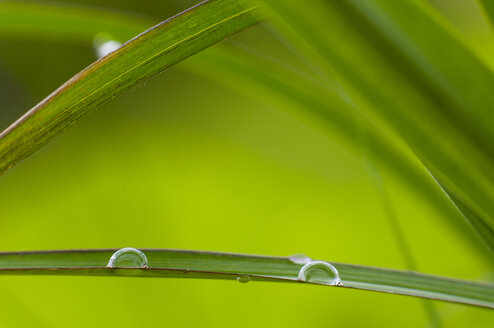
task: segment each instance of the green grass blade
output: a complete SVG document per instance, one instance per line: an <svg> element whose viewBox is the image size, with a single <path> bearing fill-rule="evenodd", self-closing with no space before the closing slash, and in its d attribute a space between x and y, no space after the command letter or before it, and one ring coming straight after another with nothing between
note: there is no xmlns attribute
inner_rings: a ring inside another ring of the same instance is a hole
<svg viewBox="0 0 494 328"><path fill-rule="evenodd" d="M271 8L281 27L307 55L343 85L361 110L367 113L383 126L389 126L409 144L431 173L487 226L494 227L494 165L492 95L494 88L494 75L489 69L462 40L460 35L428 6L419 2L409 1L356 0L346 1L323 1L315 0L302 4L296 1L282 1L275 0L266 2ZM476 231L492 249L494 245L494 239L484 237L490 235ZM471 224L476 230L480 226Z"/></svg>
<svg viewBox="0 0 494 328"><path fill-rule="evenodd" d="M258 56L250 56L246 52L224 47L216 47L186 61L182 67L196 73L202 73L209 78L213 78L227 86L261 101L282 108L298 109L293 115L299 116L308 114L310 123L318 123L324 131L331 131L331 137L335 138L335 132L342 137L341 141L350 150L359 148L364 138L370 156L401 179L441 213L442 217L473 244L478 246L477 237L465 231L465 225L454 211L453 207L446 203L438 188L434 188L423 171L392 137L382 132L367 118L357 113L351 105L343 101L334 89L313 80L308 79L280 65L279 61L269 62ZM0 6L0 34L2 38L45 39L54 39L61 42L91 43L96 35L102 32L116 40L122 42L143 31L157 20L100 8L7 1ZM285 106L276 101L280 99L289 102L290 106Z"/></svg>
<svg viewBox="0 0 494 328"><path fill-rule="evenodd" d="M0 39L31 38L35 39L40 36L58 41L77 43L86 42L90 44L98 33L105 33L113 39L120 42L124 42L153 26L160 21L155 19L113 10L72 5L65 5L45 3L10 1L2 1L0 5Z"/></svg>
<svg viewBox="0 0 494 328"><path fill-rule="evenodd" d="M388 191L385 185L378 169L374 164L374 163L366 158L364 159L370 175L375 185L377 193L381 202L387 223L395 239L397 247L406 266L406 269L414 271L418 271L418 265L408 242L407 243L406 235L396 214L396 211L389 197ZM439 316L434 306L434 304L426 300L422 300L423 307L425 312L429 318L431 327L441 327Z"/></svg>
<svg viewBox="0 0 494 328"><path fill-rule="evenodd" d="M151 269L108 269L104 267L114 250L96 250L92 251L73 251L0 253L0 274L53 274L147 276L189 278L203 278L236 279L238 275L250 275L252 280L296 282L296 276L301 265L294 264L288 258L266 257L204 252L161 250L146 250L151 265ZM409 272L389 270L335 263L346 287L381 291L442 300L493 308L494 298L492 285L443 278ZM99 31L100 27L75 33L85 40L92 41L93 31ZM131 36L135 34L132 29L120 36L125 40L127 34ZM112 28L117 34L120 28L117 23ZM50 33L49 29L39 33ZM136 29L142 26L136 23ZM117 39L116 34L109 32ZM71 39L68 33L66 39Z"/></svg>
<svg viewBox="0 0 494 328"><path fill-rule="evenodd" d="M251 281L273 281L299 283L309 283L297 281L298 272L303 265L292 262L289 257L274 257L212 252L160 249L142 249L148 259L149 269L125 268L106 268L107 263L116 249L102 249L98 250L37 251L31 252L0 252L0 274L9 275L62 275L99 276L124 276L178 278L201 278L235 280L240 276L249 276ZM338 270L344 287L399 294L472 305L494 309L494 285L483 283L458 280L410 272L336 263L332 263Z"/></svg>
<svg viewBox="0 0 494 328"><path fill-rule="evenodd" d="M470 223L480 235L483 240L494 240L494 229L490 226L486 224L484 220L479 217L473 212L464 204L463 204L461 200L455 197L455 195L443 187L443 190L457 207L462 214ZM494 254L494 248L491 248L491 250ZM488 245L491 247L493 245Z"/></svg>
<svg viewBox="0 0 494 328"><path fill-rule="evenodd" d="M441 190L417 161L406 146L396 143L396 139L381 130L367 118L360 114L337 94L335 90L329 90L319 84L305 80L295 72L291 72L281 67L276 67L260 58L253 58L242 52L221 45L206 51L182 64L182 67L216 80L239 92L247 94L265 104L271 104L277 108L292 110L292 114L301 121L306 120L312 126L316 125L324 131L331 131L331 138L340 137L338 141L345 145L350 151L365 147L370 157L382 167L400 179L440 213L442 218L472 244L490 261L492 257L477 235L468 226Z"/></svg>
<svg viewBox="0 0 494 328"><path fill-rule="evenodd" d="M354 149L361 139L361 134L365 135L375 158L409 182L412 187L422 185L418 181L424 182L424 176L419 173L408 156L391 144L393 140L369 124L368 120L360 124L355 124L355 120L363 118L355 115L355 111L336 94L335 90L329 90L311 81L300 81L301 77L284 69L276 68L256 58L250 58L240 53L232 53L224 47L217 47L189 60L182 66L195 73L204 72L206 76L244 93L255 90L252 96L268 103L279 97L286 98L301 106L300 113L311 111L314 116L314 121L328 123L322 128L340 132L348 143L348 149ZM6 38L57 38L60 42L75 41L91 43L96 34L103 32L122 42L146 29L154 20L134 16L101 8L96 9L92 8L7 1L0 6L0 35ZM429 200L437 200L437 192L431 192L431 188L419 188L419 193ZM434 204L445 204L440 201L433 201ZM244 89L245 83L253 87ZM355 133L360 126L363 130ZM313 99L318 99L315 106Z"/></svg>
<svg viewBox="0 0 494 328"><path fill-rule="evenodd" d="M91 111L110 101L131 87L217 42L231 35L259 22L259 16L253 13L257 7L249 1L241 0L210 0L202 3L152 28L125 44L119 49L93 64L75 76L46 98L0 134L0 174L4 172L25 158Z"/></svg>
<svg viewBox="0 0 494 328"><path fill-rule="evenodd" d="M483 9L491 25L491 29L492 27L494 30L494 1L488 0L478 0L478 1Z"/></svg>

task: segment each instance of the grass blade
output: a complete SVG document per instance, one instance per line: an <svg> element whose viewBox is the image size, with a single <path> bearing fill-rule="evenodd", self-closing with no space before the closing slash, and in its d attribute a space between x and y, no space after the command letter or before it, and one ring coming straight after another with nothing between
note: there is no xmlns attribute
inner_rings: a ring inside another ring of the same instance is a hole
<svg viewBox="0 0 494 328"><path fill-rule="evenodd" d="M494 75L489 69L462 40L460 35L429 7L421 2L405 1L358 0L344 1L311 1L309 5L293 1L282 1L274 0L265 2L272 8L273 14L279 17L279 25L310 58L315 61L344 86L362 111L366 112L383 126L389 126L408 143L431 173L486 226L494 227L494 175L492 112L492 90L494 86ZM485 237L490 235L477 230L478 234L494 250L494 239ZM473 228L478 229L479 225L472 224Z"/></svg>
<svg viewBox="0 0 494 328"><path fill-rule="evenodd" d="M406 235L397 216L394 208L389 198L388 191L383 181L380 173L377 167L371 161L364 157L364 161L375 185L380 199L387 223L395 238L397 246L408 270L416 271L418 270L418 266L411 249L406 239ZM429 318L431 327L441 327L441 323L436 309L434 308L434 304L426 300L421 300L425 311Z"/></svg>
<svg viewBox="0 0 494 328"><path fill-rule="evenodd" d="M57 275L158 277L169 278L198 278L236 280L238 276L248 276L253 281L271 281L314 284L297 280L298 273L302 265L292 262L289 257L274 257L212 252L160 249L142 249L149 261L149 269L125 268L106 268L108 261L116 249L99 249L95 250L68 250L54 251L8 252L0 253L0 275ZM494 285L482 283L451 279L417 273L337 263L332 263L338 270L344 287L406 295L491 308L494 308Z"/></svg>
<svg viewBox="0 0 494 328"><path fill-rule="evenodd" d="M46 39L76 43L85 42L90 44L96 35L103 32L119 42L125 42L159 22L158 20L128 13L101 8L95 9L90 7L44 3L9 1L3 1L0 5L0 35L1 39L35 38L41 36Z"/></svg>
<svg viewBox="0 0 494 328"><path fill-rule="evenodd" d="M285 108L296 111L292 114L300 120L309 120L308 124L319 126L324 131L331 131L331 138L339 137L348 150L354 150L362 146L362 140L365 140L365 146L369 156L387 170L393 173L439 212L446 223L451 225L483 254L490 261L492 257L481 240L466 223L446 197L405 145L397 143L393 137L379 129L371 120L357 113L356 109L342 99L336 92L307 81L301 81L301 77L294 73L272 65L258 58L247 57L246 54L223 46L219 46L205 51L199 56L195 56L181 65L192 72L202 74L240 92L249 94L253 98L280 108Z"/></svg>
<svg viewBox="0 0 494 328"><path fill-rule="evenodd" d="M478 0L486 15L491 25L491 29L492 27L494 30L494 2L490 0Z"/></svg>
<svg viewBox="0 0 494 328"><path fill-rule="evenodd" d="M110 101L131 87L217 42L258 22L260 17L253 13L257 7L249 1L239 0L210 0L202 3L152 28L125 44L119 49L93 64L75 76L46 98L0 134L0 173L3 173L28 156L89 112Z"/></svg>
<svg viewBox="0 0 494 328"><path fill-rule="evenodd" d="M260 57L229 47L220 46L206 51L186 61L181 66L195 73L200 73L238 91L280 108L299 108L294 115L300 118L300 114L309 116L310 124L317 122L324 131L332 131L331 137L335 139L335 133L342 137L341 141L351 150L360 147L361 139L365 138L369 154L372 158L394 173L441 213L442 217L473 244L479 246L478 237L466 230L465 224L453 207L445 201L439 190L431 184L430 178L403 147L395 142L395 138L384 133L367 118L357 113L351 104L344 102L335 90L315 81L305 79L276 62L269 62ZM118 41L123 42L154 24L157 20L99 8L93 8L6 1L0 7L0 35L5 38L33 38L54 39L63 42L91 43L96 34L103 32ZM289 102L291 106L285 106L276 101L280 98ZM487 254L481 249L482 254Z"/></svg>

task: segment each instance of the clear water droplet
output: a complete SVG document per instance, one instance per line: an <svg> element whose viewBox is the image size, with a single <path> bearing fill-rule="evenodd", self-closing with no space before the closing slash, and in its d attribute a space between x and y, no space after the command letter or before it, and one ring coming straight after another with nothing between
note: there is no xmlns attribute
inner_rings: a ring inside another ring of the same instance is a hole
<svg viewBox="0 0 494 328"><path fill-rule="evenodd" d="M312 262L312 259L306 255L304 254L295 254L291 256L290 255L289 259L292 263L297 264L306 264Z"/></svg>
<svg viewBox="0 0 494 328"><path fill-rule="evenodd" d="M96 54L98 58L101 58L116 50L122 46L122 44L121 43L117 41L112 39L111 36L105 33L98 33L100 34L96 35L93 41L93 46L95 50Z"/></svg>
<svg viewBox="0 0 494 328"><path fill-rule="evenodd" d="M120 249L113 254L110 259L108 263L107 267L114 268L118 267L135 268L148 268L148 263L146 255L138 249L128 247Z"/></svg>
<svg viewBox="0 0 494 328"><path fill-rule="evenodd" d="M237 281L239 281L241 283L246 283L250 281L250 277L247 275L240 275L238 276L237 277Z"/></svg>
<svg viewBox="0 0 494 328"><path fill-rule="evenodd" d="M298 280L316 283L331 285L342 285L337 269L331 264L327 262L321 261L313 261L306 264L299 270Z"/></svg>

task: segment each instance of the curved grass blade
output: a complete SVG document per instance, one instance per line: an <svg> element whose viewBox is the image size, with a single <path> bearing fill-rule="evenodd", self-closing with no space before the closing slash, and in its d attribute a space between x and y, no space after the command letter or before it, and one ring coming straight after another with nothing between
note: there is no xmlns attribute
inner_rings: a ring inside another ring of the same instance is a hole
<svg viewBox="0 0 494 328"><path fill-rule="evenodd" d="M278 17L279 26L289 35L304 53L344 86L359 108L384 126L391 126L415 152L430 172L487 226L494 228L494 156L494 137L492 104L492 91L494 87L494 75L451 27L423 2L372 0L329 1L315 0L303 4L290 0L285 1L273 0L265 2L272 8L272 14ZM490 248L494 250L494 239L485 237L489 235L476 230ZM479 225L472 224L473 228L478 229Z"/></svg>
<svg viewBox="0 0 494 328"><path fill-rule="evenodd" d="M44 39L61 40L74 43L86 42L90 44L98 33L105 33L113 39L120 42L125 42L159 22L155 19L133 14L102 8L96 8L74 5L11 1L1 1L0 6L0 39L19 38L35 38L42 35Z"/></svg>
<svg viewBox="0 0 494 328"><path fill-rule="evenodd" d="M404 145L396 142L395 136L385 133L366 117L357 113L356 109L342 99L334 90L330 90L313 81L305 80L297 73L272 65L261 58L250 57L243 53L221 45L211 48L183 63L182 67L216 80L240 92L250 94L253 98L280 108L294 110L292 114L300 120L308 120L311 126L318 125L325 131L331 131L331 138L340 137L338 141L345 145L347 149L356 149L362 146L363 139L370 157L388 171L393 173L440 213L445 222L449 224L484 256L490 261L492 257L481 240L456 211L456 209L449 201L422 166Z"/></svg>
<svg viewBox="0 0 494 328"><path fill-rule="evenodd" d="M343 101L334 89L299 74L288 67L280 65L278 60L271 62L247 52L225 47L215 47L189 59L180 66L194 73L202 73L208 78L212 78L229 87L281 108L299 108L293 115L309 115L310 124L315 123L321 125L324 131L331 131L332 139L337 134L349 150L359 148L363 137L373 159L383 165L401 179L441 213L447 223L451 224L469 243L478 247L478 237L467 231L464 223L456 213L453 207L445 201L438 188L434 188L422 170L399 144L394 143L395 138L384 133L367 118L357 113L351 105ZM91 43L96 35L100 33L106 34L116 41L123 42L154 24L156 20L101 8L7 1L0 4L0 34L1 38L46 39L55 39L62 42L74 42ZM278 99L289 102L291 106L280 106ZM484 250L480 248L481 254L486 255Z"/></svg>
<svg viewBox="0 0 494 328"><path fill-rule="evenodd" d="M255 14L256 5L247 0L209 0L163 22L148 30L110 54L99 60L75 76L46 98L0 134L0 175L38 149L89 112L110 101L131 87L217 42L259 22L259 15Z"/></svg>
<svg viewBox="0 0 494 328"><path fill-rule="evenodd" d="M486 15L488 20L490 23L492 29L494 29L494 2L490 0L478 0L479 3Z"/></svg>
<svg viewBox="0 0 494 328"><path fill-rule="evenodd" d="M60 275L105 276L157 277L170 278L198 278L236 280L240 277L248 277L252 281L266 281L316 284L297 280L298 273L303 264L294 263L289 257L275 257L213 252L161 249L141 249L147 256L149 268L107 268L106 266L111 256L117 249L100 249L96 250L73 250L18 252L0 252L0 275ZM338 270L344 287L406 295L490 308L494 308L494 285L491 284L452 279L418 273L336 263L332 263Z"/></svg>

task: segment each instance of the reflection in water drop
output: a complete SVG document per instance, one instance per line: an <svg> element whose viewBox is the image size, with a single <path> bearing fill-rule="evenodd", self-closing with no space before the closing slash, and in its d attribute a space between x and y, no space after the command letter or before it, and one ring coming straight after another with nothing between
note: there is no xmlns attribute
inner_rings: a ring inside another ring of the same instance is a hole
<svg viewBox="0 0 494 328"><path fill-rule="evenodd" d="M239 281L241 283L246 283L250 281L250 277L247 275L240 275L238 276L237 277L237 281Z"/></svg>
<svg viewBox="0 0 494 328"><path fill-rule="evenodd" d="M311 262L312 260L312 259L304 254L295 254L291 256L290 255L289 259L292 263L297 264L306 264Z"/></svg>
<svg viewBox="0 0 494 328"><path fill-rule="evenodd" d="M119 42L114 40L108 35L104 33L99 33L101 34L96 35L93 41L93 46L95 50L96 54L98 58L101 58L116 50L122 46L123 45Z"/></svg>
<svg viewBox="0 0 494 328"><path fill-rule="evenodd" d="M298 280L316 283L331 285L342 285L337 269L331 264L327 262L321 261L313 261L306 264L299 270Z"/></svg>
<svg viewBox="0 0 494 328"><path fill-rule="evenodd" d="M129 248L124 248L120 249L113 254L110 259L108 263L107 267L112 268L120 267L133 268L148 268L148 263L146 255L138 249L127 247Z"/></svg>

